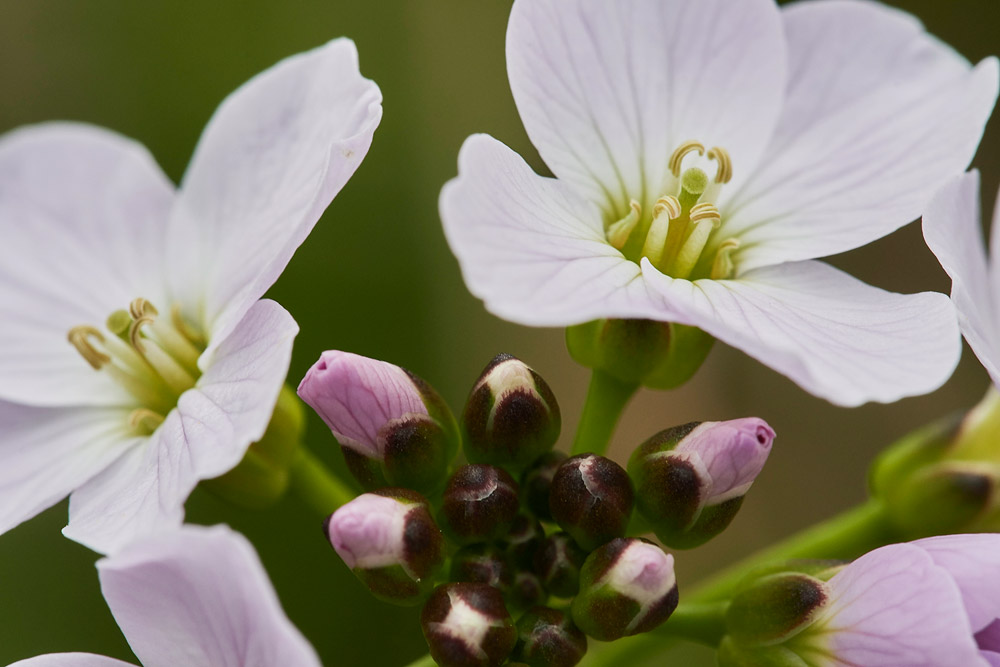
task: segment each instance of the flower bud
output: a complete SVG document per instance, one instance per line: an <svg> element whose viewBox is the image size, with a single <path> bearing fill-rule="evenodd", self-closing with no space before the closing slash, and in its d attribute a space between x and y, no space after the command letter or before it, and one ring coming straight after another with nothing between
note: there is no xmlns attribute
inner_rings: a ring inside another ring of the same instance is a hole
<svg viewBox="0 0 1000 667"><path fill-rule="evenodd" d="M617 538L591 553L584 564L580 576L580 590L572 604L572 616L576 625L588 635L602 641L609 641L649 631L666 621L678 604L678 592L673 567L673 557L652 543L636 538Z"/></svg>
<svg viewBox="0 0 1000 667"><path fill-rule="evenodd" d="M473 387L462 416L465 454L470 461L508 467L522 468L552 448L558 438L561 426L560 411L554 395L541 377L521 361L508 354L500 354L491 361Z"/></svg>
<svg viewBox="0 0 1000 667"><path fill-rule="evenodd" d="M770 452L774 431L762 420L754 417L720 422L695 422L661 431L636 449L628 464L629 473L636 485L637 508L661 541L674 548L690 548L700 545L724 530L735 516L747 491L763 467Z"/></svg>
<svg viewBox="0 0 1000 667"><path fill-rule="evenodd" d="M531 569L536 552L540 549L545 539L545 533L539 521L528 514L520 513L515 519L511 527L503 539L503 543L514 565L521 569Z"/></svg>
<svg viewBox="0 0 1000 667"><path fill-rule="evenodd" d="M590 551L614 538L625 536L634 503L634 493L632 483L625 471L612 460L593 454L582 454L570 458L563 462L554 475L550 491L550 511L556 521L583 549Z"/></svg>
<svg viewBox="0 0 1000 667"><path fill-rule="evenodd" d="M505 593L511 590L514 582L514 572L507 554L496 546L484 544L474 544L462 548L453 556L450 574L450 580L458 582L484 583L494 587Z"/></svg>
<svg viewBox="0 0 1000 667"><path fill-rule="evenodd" d="M532 667L572 667L581 661L587 650L587 639L585 634L578 629L567 615L560 611L545 606L535 606L528 610L517 622L518 639L512 657Z"/></svg>
<svg viewBox="0 0 1000 667"><path fill-rule="evenodd" d="M573 359L585 367L606 372L622 382L660 389L674 388L689 380L701 365L711 348L714 338L694 327L672 323L640 319L603 319L568 327L566 333L567 346Z"/></svg>
<svg viewBox="0 0 1000 667"><path fill-rule="evenodd" d="M535 555L534 570L539 576L544 586L555 596L567 598L574 597L578 593L580 572L587 555L568 534L560 532L549 536Z"/></svg>
<svg viewBox="0 0 1000 667"><path fill-rule="evenodd" d="M519 511L518 489L516 483L510 475L500 468L481 464L469 464L459 468L449 480L443 497L442 512L446 525L456 540L462 543L484 542L491 541L507 532Z"/></svg>
<svg viewBox="0 0 1000 667"><path fill-rule="evenodd" d="M521 479L521 489L524 502L536 517L542 520L553 521L549 507L549 496L551 483L557 469L567 457L564 453L554 450L543 455L534 461L525 471Z"/></svg>
<svg viewBox="0 0 1000 667"><path fill-rule="evenodd" d="M376 493L363 494L340 508L326 520L325 531L333 547L345 563L376 597L389 602L405 605L416 604L431 590L435 574L443 563L443 536L430 514L427 501L418 493L405 489L383 489Z"/></svg>
<svg viewBox="0 0 1000 667"><path fill-rule="evenodd" d="M733 597L726 613L726 625L728 636L736 643L743 646L762 646L780 643L812 623L823 608L829 598L828 585L819 579L799 572L785 572L760 577Z"/></svg>
<svg viewBox="0 0 1000 667"><path fill-rule="evenodd" d="M519 571L515 574L513 586L508 596L511 610L524 610L546 602L548 595L538 576L532 572L526 571Z"/></svg>
<svg viewBox="0 0 1000 667"><path fill-rule="evenodd" d="M421 613L421 626L432 657L440 667L498 667L504 663L514 647L517 639L517 631L503 601L502 594L496 589L483 583L452 583L440 586L432 593Z"/></svg>
<svg viewBox="0 0 1000 667"><path fill-rule="evenodd" d="M298 388L298 395L321 416L340 444L350 471L365 489L372 490L386 486L401 486L429 492L441 489L448 466L458 449L459 439L457 425L443 400L427 383L398 366L345 352L326 351L307 373Z"/></svg>

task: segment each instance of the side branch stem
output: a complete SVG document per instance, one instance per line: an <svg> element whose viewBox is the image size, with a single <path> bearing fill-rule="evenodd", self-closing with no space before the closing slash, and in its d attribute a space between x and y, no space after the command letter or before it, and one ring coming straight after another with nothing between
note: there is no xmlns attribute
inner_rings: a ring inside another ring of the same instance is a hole
<svg viewBox="0 0 1000 667"><path fill-rule="evenodd" d="M572 455L591 452L602 455L606 452L616 425L625 407L638 388L638 384L624 382L599 369L595 369L592 374L587 395L571 451Z"/></svg>
<svg viewBox="0 0 1000 667"><path fill-rule="evenodd" d="M344 481L339 478L303 446L290 470L290 485L304 502L324 517L328 515L354 498L356 494Z"/></svg>

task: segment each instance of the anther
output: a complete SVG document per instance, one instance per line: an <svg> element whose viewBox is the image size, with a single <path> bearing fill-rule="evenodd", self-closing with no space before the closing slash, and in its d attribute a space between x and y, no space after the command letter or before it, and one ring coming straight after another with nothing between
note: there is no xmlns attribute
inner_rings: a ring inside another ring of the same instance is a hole
<svg viewBox="0 0 1000 667"><path fill-rule="evenodd" d="M164 417L160 414L147 408L137 408L131 412L128 418L129 427L136 431L149 434L155 431L164 420Z"/></svg>
<svg viewBox="0 0 1000 667"><path fill-rule="evenodd" d="M133 348L141 354L145 353L145 346L141 339L141 327L154 321L152 316L137 316L131 323L128 332L129 339Z"/></svg>
<svg viewBox="0 0 1000 667"><path fill-rule="evenodd" d="M152 317L158 314L157 310L149 301L142 297L138 297L131 302L129 306L129 312L133 320L138 320L145 317Z"/></svg>
<svg viewBox="0 0 1000 667"><path fill-rule="evenodd" d="M709 220L713 221L713 227L716 228L721 224L721 216L716 206L710 203L701 203L696 205L691 209L689 217L692 223L696 223L705 220Z"/></svg>
<svg viewBox="0 0 1000 667"><path fill-rule="evenodd" d="M715 180L716 183L723 184L729 182L732 177L732 165L730 157L727 151L720 147L714 147L707 152L707 158L716 161L718 165Z"/></svg>
<svg viewBox="0 0 1000 667"><path fill-rule="evenodd" d="M683 159L688 153L695 151L700 155L704 155L705 147L700 142L689 140L681 144L671 155L668 163L668 167L675 177L680 177L681 173L681 167Z"/></svg>
<svg viewBox="0 0 1000 667"><path fill-rule="evenodd" d="M606 236L610 244L617 249L622 250L632 232L635 228L639 221L641 213L641 208L638 202L634 199L630 201L630 211L621 219L609 226Z"/></svg>
<svg viewBox="0 0 1000 667"><path fill-rule="evenodd" d="M80 325L70 329L67 337L69 341L92 367L96 370L100 370L102 366L111 362L111 358L107 355L97 350L91 343L89 338L92 337L103 343L105 339L102 333L94 327L86 325Z"/></svg>
<svg viewBox="0 0 1000 667"><path fill-rule="evenodd" d="M174 327L178 332L192 344L203 349L205 346L205 338L185 320L181 311L180 305L175 303L171 308L171 320Z"/></svg>
<svg viewBox="0 0 1000 667"><path fill-rule="evenodd" d="M713 262L710 275L711 280L721 280L730 278L735 267L731 256L734 251L740 247L740 241L735 238L731 238L724 241L720 244Z"/></svg>
<svg viewBox="0 0 1000 667"><path fill-rule="evenodd" d="M654 217L658 216L665 211L670 219L675 219L681 216L682 210L680 203L676 197L672 196L667 196L659 198L654 206L653 213Z"/></svg>
<svg viewBox="0 0 1000 667"><path fill-rule="evenodd" d="M664 254L667 242L671 220L678 218L682 213L682 206L675 196L667 196L659 199L654 206L654 215L647 234L642 250L642 255L647 256L654 265L658 265Z"/></svg>

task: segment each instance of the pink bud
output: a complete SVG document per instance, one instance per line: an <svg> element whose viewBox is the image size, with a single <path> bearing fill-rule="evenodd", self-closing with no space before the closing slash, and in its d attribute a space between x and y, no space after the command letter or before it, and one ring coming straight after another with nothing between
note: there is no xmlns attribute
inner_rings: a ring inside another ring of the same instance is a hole
<svg viewBox="0 0 1000 667"><path fill-rule="evenodd" d="M772 428L762 419L752 417L720 422L702 422L678 443L673 452L691 462L695 469L703 473L703 482L707 490L702 501L704 506L716 505L745 494L761 471L768 457L775 434Z"/></svg>

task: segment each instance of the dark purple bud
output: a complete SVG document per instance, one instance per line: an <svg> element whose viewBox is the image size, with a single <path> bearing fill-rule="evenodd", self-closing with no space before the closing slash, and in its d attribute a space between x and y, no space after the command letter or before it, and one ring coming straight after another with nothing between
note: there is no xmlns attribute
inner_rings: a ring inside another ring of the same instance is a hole
<svg viewBox="0 0 1000 667"><path fill-rule="evenodd" d="M544 530L538 520L527 514L521 513L515 519L510 529L503 538L503 543L514 565L520 569L532 569L535 555L540 548L545 538Z"/></svg>
<svg viewBox="0 0 1000 667"><path fill-rule="evenodd" d="M590 551L611 540L625 535L631 515L634 499L633 485L625 470L609 459L593 454L583 454L569 458L560 465L553 479L550 494L550 511L556 521L583 549Z"/></svg>
<svg viewBox="0 0 1000 667"><path fill-rule="evenodd" d="M448 482L443 498L442 512L447 526L456 540L462 543L486 542L496 539L507 532L519 510L518 485L507 472L494 466L479 464L471 464L460 467Z"/></svg>
<svg viewBox="0 0 1000 667"><path fill-rule="evenodd" d="M533 667L573 667L581 661L587 650L587 639L585 634L576 627L568 616L560 611L545 606L535 606L528 610L517 622L518 640L513 654L513 658Z"/></svg>
<svg viewBox="0 0 1000 667"><path fill-rule="evenodd" d="M567 598L574 597L578 593L580 572L587 555L568 534L559 532L549 536L536 554L533 568L547 590L555 596Z"/></svg>
<svg viewBox="0 0 1000 667"><path fill-rule="evenodd" d="M513 587L514 578L514 572L507 554L497 546L484 544L474 544L462 548L453 556L450 574L450 580L458 582L486 583L506 593Z"/></svg>
<svg viewBox="0 0 1000 667"><path fill-rule="evenodd" d="M548 595L538 576L532 572L520 571L515 574L514 583L508 596L511 609L518 610L523 610L546 602Z"/></svg>
<svg viewBox="0 0 1000 667"><path fill-rule="evenodd" d="M442 667L500 667L509 656L516 642L517 633L499 590L483 583L451 583L440 586L432 593L421 614L421 626L432 657Z"/></svg>
<svg viewBox="0 0 1000 667"><path fill-rule="evenodd" d="M558 437L561 426L559 407L549 387L539 375L521 361L508 354L501 354L492 360L473 387L463 413L464 450L470 461L516 468L521 468L552 448Z"/></svg>
<svg viewBox="0 0 1000 667"><path fill-rule="evenodd" d="M551 483L557 469L567 457L564 453L556 450L547 453L535 460L522 476L521 491L525 503L532 512L541 520L549 521L553 520L549 507L549 499Z"/></svg>

